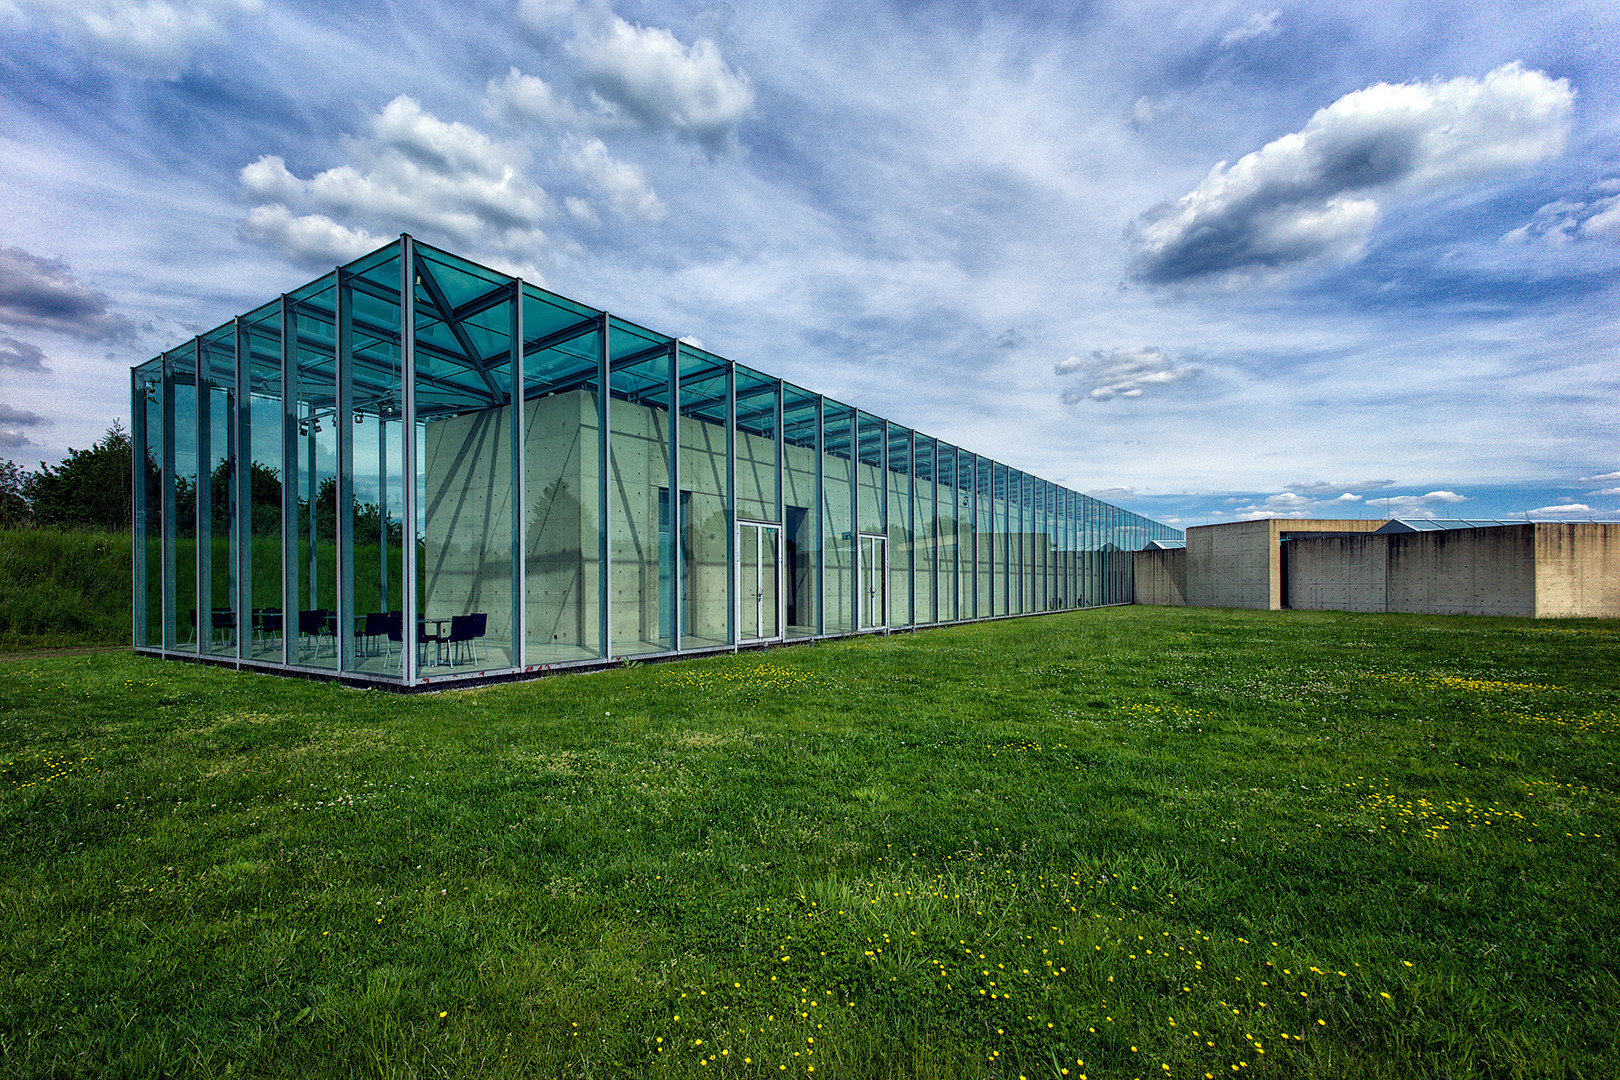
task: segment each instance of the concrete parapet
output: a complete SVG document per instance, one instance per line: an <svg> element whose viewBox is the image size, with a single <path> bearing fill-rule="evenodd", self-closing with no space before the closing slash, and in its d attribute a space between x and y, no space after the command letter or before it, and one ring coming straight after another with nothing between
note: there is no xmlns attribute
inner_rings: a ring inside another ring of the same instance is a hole
<svg viewBox="0 0 1620 1080"><path fill-rule="evenodd" d="M1134 603L1164 606L1187 606L1187 553L1184 548L1139 550L1133 553Z"/></svg>

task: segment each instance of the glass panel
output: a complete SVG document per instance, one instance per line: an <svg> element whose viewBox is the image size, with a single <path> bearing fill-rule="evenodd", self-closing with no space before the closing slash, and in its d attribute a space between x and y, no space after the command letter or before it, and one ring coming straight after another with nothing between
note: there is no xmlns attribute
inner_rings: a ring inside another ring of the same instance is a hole
<svg viewBox="0 0 1620 1080"><path fill-rule="evenodd" d="M511 278L419 245L415 271L416 452L412 478L416 486L417 612L420 675L430 677L460 671L496 670L513 667L513 511ZM588 459L596 476L595 399L592 395ZM599 605L593 583L586 595L594 611Z"/></svg>
<svg viewBox="0 0 1620 1080"><path fill-rule="evenodd" d="M977 498L976 502L977 538L976 552L977 564L976 584L977 590L977 615L982 618L993 614L992 595L992 554L995 538L991 518L991 462L982 458L977 458Z"/></svg>
<svg viewBox="0 0 1620 1080"><path fill-rule="evenodd" d="M541 664L601 657L597 569L599 565L596 400L601 342L598 313L525 284L524 289L523 433L524 485L522 496L525 536L523 591L527 626L526 663Z"/></svg>
<svg viewBox="0 0 1620 1080"><path fill-rule="evenodd" d="M1012 571L1011 562L1015 547L1011 533L1013 523L1012 510L1009 504L1008 468L998 463L993 466L993 525L996 535L993 549L995 561L995 606L997 614L1005 616L1014 612L1011 590L1016 583L1016 577Z"/></svg>
<svg viewBox="0 0 1620 1080"><path fill-rule="evenodd" d="M780 613L781 599L779 587L781 530L774 528L762 529L759 559L760 623L760 637L766 640L780 638Z"/></svg>
<svg viewBox="0 0 1620 1080"><path fill-rule="evenodd" d="M762 595L760 565L761 531L757 525L743 524L738 527L738 628L739 640L745 642L757 641L761 636L761 609Z"/></svg>
<svg viewBox="0 0 1620 1080"><path fill-rule="evenodd" d="M887 543L883 537L870 537L869 542L869 577L864 611L868 612L866 625L873 627L883 627L888 625L888 588Z"/></svg>
<svg viewBox="0 0 1620 1080"><path fill-rule="evenodd" d="M936 622L936 542L935 471L936 443L934 439L918 434L913 445L912 470L914 482L913 508L914 520L914 602L916 623L923 624Z"/></svg>
<svg viewBox="0 0 1620 1080"><path fill-rule="evenodd" d="M727 510L726 416L730 381L729 365L719 357L683 344L680 348L680 479L686 519L682 574L682 648L730 645L734 566L730 548L734 536Z"/></svg>
<svg viewBox="0 0 1620 1080"><path fill-rule="evenodd" d="M134 511L132 546L135 570L134 642L142 646L162 646L162 435L163 427L161 359L154 359L136 369L133 387L132 433L135 447Z"/></svg>
<svg viewBox="0 0 1620 1080"><path fill-rule="evenodd" d="M1048 584L1049 554L1046 531L1047 525L1044 482L1032 479L1032 520L1031 537L1034 550L1032 584L1032 611L1044 611L1050 608Z"/></svg>
<svg viewBox="0 0 1620 1080"><path fill-rule="evenodd" d="M196 349L192 343L167 354L171 370L172 406L169 419L173 426L174 482L174 519L171 529L165 520L165 527L172 539L172 560L167 560L173 578L168 585L173 625L166 627L166 645L182 651L196 651L198 647L198 619L196 594L199 439Z"/></svg>
<svg viewBox="0 0 1620 1080"><path fill-rule="evenodd" d="M349 317L350 436L343 468L348 474L351 522L347 567L353 643L345 649L346 670L387 677L402 676L403 539L402 360L400 344L399 245L394 245L347 268Z"/></svg>
<svg viewBox="0 0 1620 1080"><path fill-rule="evenodd" d="M893 626L907 626L913 623L911 595L911 565L913 556L911 530L910 462L911 430L891 425L889 432L888 467L886 472L888 489L889 585L890 620Z"/></svg>
<svg viewBox="0 0 1620 1080"><path fill-rule="evenodd" d="M955 492L956 466L956 448L942 443L938 445L936 479L938 617L941 622L957 619L957 555L958 545L957 510Z"/></svg>
<svg viewBox="0 0 1620 1080"><path fill-rule="evenodd" d="M858 433L857 445L858 531L873 534L881 534L884 529L884 484L882 473L885 447L883 420L865 413L857 413Z"/></svg>
<svg viewBox="0 0 1620 1080"><path fill-rule="evenodd" d="M779 422L777 411L779 382L739 365L735 367L736 407L736 432L734 445L736 458L736 512L738 517L764 521L779 521L777 482L776 439Z"/></svg>
<svg viewBox="0 0 1620 1080"><path fill-rule="evenodd" d="M294 443L296 450L297 552L292 569L293 596L289 598L286 631L296 634L293 661L304 666L328 668L336 667L336 523L337 501L335 320L335 274L330 274L289 296L296 428Z"/></svg>
<svg viewBox="0 0 1620 1080"><path fill-rule="evenodd" d="M825 448L823 456L824 495L823 500L825 582L823 592L825 611L825 632L830 634L851 632L853 546L858 531L853 528L851 498L854 461L854 411L846 406L827 400L824 405L823 433Z"/></svg>
<svg viewBox="0 0 1620 1080"><path fill-rule="evenodd" d="M235 502L235 428L233 421L235 394L235 327L226 325L202 337L200 402L205 414L199 428L201 462L208 481L199 485L198 498L206 501L206 507L199 506L199 520L207 535L199 538L199 581L208 595L199 597L199 620L205 619L200 633L202 650L217 655L236 655L235 575L232 554L232 521Z"/></svg>
<svg viewBox="0 0 1620 1080"><path fill-rule="evenodd" d="M248 567L247 632L243 656L277 664L283 660L282 543L282 417L281 306L279 300L241 318L239 347L246 352L247 378L247 430L245 452L249 457L244 527L239 541L246 546L241 562Z"/></svg>
<svg viewBox="0 0 1620 1080"><path fill-rule="evenodd" d="M820 587L818 570L821 542L816 485L819 397L790 385L785 385L783 413L784 493L784 552L786 580L786 634L791 637L811 636L816 632Z"/></svg>
<svg viewBox="0 0 1620 1080"><path fill-rule="evenodd" d="M956 568L956 619L972 619L974 615L974 456L966 450L956 449Z"/></svg>
<svg viewBox="0 0 1620 1080"><path fill-rule="evenodd" d="M668 516L672 342L615 319L612 323L610 340L613 363L610 385L610 457L609 516L613 655L630 655L673 650L666 533L658 529L660 499Z"/></svg>

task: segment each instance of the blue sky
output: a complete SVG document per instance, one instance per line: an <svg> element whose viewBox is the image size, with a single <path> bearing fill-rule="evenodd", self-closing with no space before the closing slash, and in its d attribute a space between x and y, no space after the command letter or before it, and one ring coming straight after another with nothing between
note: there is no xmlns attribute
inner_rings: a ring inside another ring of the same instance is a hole
<svg viewBox="0 0 1620 1080"><path fill-rule="evenodd" d="M128 367L404 232L1032 472L1181 526L1263 515L1620 518L1620 8L1612 3L908 4L365 3L276 0L0 0L0 457L52 461L128 416Z"/></svg>

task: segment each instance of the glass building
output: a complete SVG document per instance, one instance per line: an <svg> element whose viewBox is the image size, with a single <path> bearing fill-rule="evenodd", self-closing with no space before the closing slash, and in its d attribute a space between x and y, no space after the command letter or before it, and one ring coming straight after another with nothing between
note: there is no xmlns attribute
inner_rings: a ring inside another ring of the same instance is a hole
<svg viewBox="0 0 1620 1080"><path fill-rule="evenodd" d="M1131 551L1181 532L405 237L133 369L134 643L139 652L406 687L664 656L1131 602Z"/></svg>

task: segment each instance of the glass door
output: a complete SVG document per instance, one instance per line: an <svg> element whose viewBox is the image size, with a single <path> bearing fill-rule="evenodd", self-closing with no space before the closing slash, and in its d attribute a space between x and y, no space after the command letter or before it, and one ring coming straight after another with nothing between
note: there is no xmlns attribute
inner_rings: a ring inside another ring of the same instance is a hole
<svg viewBox="0 0 1620 1080"><path fill-rule="evenodd" d="M887 539L884 535L861 534L859 538L859 553L860 597L859 628L863 630L887 628L889 611L887 587L888 574Z"/></svg>
<svg viewBox="0 0 1620 1080"><path fill-rule="evenodd" d="M739 522L737 550L738 643L747 644L780 640L782 636L784 591L782 580L782 528L777 523Z"/></svg>

